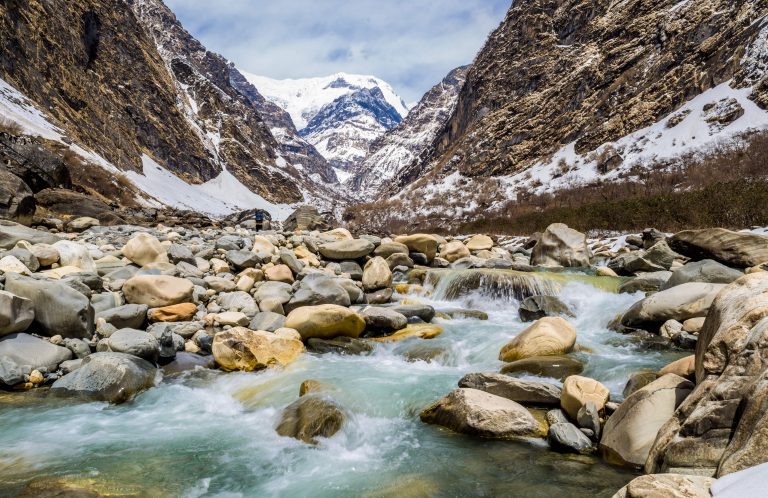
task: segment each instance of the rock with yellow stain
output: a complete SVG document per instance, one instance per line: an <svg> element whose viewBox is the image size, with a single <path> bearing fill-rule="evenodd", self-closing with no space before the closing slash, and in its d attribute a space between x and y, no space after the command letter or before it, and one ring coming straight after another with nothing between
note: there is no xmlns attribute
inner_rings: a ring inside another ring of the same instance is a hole
<svg viewBox="0 0 768 498"><path fill-rule="evenodd" d="M287 365L296 360L305 349L303 343L295 338L262 331L253 331L241 326L215 334L212 346L213 355L216 362L222 370L229 371L239 370L248 371Z"/></svg>
<svg viewBox="0 0 768 498"><path fill-rule="evenodd" d="M443 332L443 328L437 325L424 323L425 324L411 324L389 336L380 337L371 339L371 340L379 342L396 342L411 338L432 339L438 336Z"/></svg>

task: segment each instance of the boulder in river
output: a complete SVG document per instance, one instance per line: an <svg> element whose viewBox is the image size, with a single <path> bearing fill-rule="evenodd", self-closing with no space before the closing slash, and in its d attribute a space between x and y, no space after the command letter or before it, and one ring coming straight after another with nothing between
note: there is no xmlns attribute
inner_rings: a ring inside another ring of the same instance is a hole
<svg viewBox="0 0 768 498"><path fill-rule="evenodd" d="M559 406L560 402L561 390L558 386L548 383L524 380L493 372L483 372L481 373L471 373L464 376L458 383L459 387L476 389L509 399L522 404L528 404L548 406Z"/></svg>
<svg viewBox="0 0 768 498"><path fill-rule="evenodd" d="M549 226L542 234L531 253L531 265L537 266L554 267L560 266L567 267L589 267L591 254L585 235L561 223L556 223Z"/></svg>
<svg viewBox="0 0 768 498"><path fill-rule="evenodd" d="M366 332L379 333L390 333L405 328L408 323L408 319L403 315L389 308L379 307L367 307L361 314L366 324Z"/></svg>
<svg viewBox="0 0 768 498"><path fill-rule="evenodd" d="M331 339L326 339L312 338L307 341L307 347L310 351L318 353L333 353L347 355L359 355L371 353L375 347L371 343L365 340L342 336Z"/></svg>
<svg viewBox="0 0 768 498"><path fill-rule="evenodd" d="M111 334L105 341L109 351L128 354L142 358L152 363L156 363L158 359L160 350L160 346L157 340L152 334L139 330L126 328L118 330Z"/></svg>
<svg viewBox="0 0 768 498"><path fill-rule="evenodd" d="M599 412L604 408L610 397L610 391L601 383L591 378L575 375L565 378L563 386L561 398L561 407L569 416L572 420L576 420L580 409L590 400L594 403Z"/></svg>
<svg viewBox="0 0 768 498"><path fill-rule="evenodd" d="M304 395L283 410L281 420L276 429L278 434L285 437L292 437L309 444L319 444L317 438L328 438L337 433L343 425L345 417L341 409L332 401L318 395Z"/></svg>
<svg viewBox="0 0 768 498"><path fill-rule="evenodd" d="M521 302L518 313L522 321L527 322L534 321L549 316L561 315L571 317L575 316L565 303L556 296L540 295L528 297Z"/></svg>
<svg viewBox="0 0 768 498"><path fill-rule="evenodd" d="M744 275L742 271L734 269L712 260L704 260L700 261L688 263L674 271L672 275L662 287L662 291L685 283L696 282L727 284L731 283Z"/></svg>
<svg viewBox="0 0 768 498"><path fill-rule="evenodd" d="M128 354L112 352L97 352L83 359L79 368L57 380L51 387L51 393L55 395L76 397L81 399L114 403L121 403L128 400L139 392L149 388L155 384L157 371L155 367L144 359Z"/></svg>
<svg viewBox="0 0 768 498"><path fill-rule="evenodd" d="M625 327L646 328L653 331L668 320L673 319L681 322L690 318L706 316L713 301L717 295L726 285L692 282L679 285L654 294L636 303L622 316L621 322Z"/></svg>
<svg viewBox="0 0 768 498"><path fill-rule="evenodd" d="M506 374L513 374L517 373L535 375L563 380L569 376L580 374L584 369L584 364L578 359L568 356L537 356L514 361L503 365L501 369L501 373Z"/></svg>
<svg viewBox="0 0 768 498"><path fill-rule="evenodd" d="M281 332L287 329L280 329L274 333L250 330L244 327L235 327L218 333L214 336L212 348L213 355L216 362L222 370L229 371L241 370L250 371L279 366L284 366L294 361L304 350L304 346L297 336Z"/></svg>
<svg viewBox="0 0 768 498"><path fill-rule="evenodd" d="M465 244L460 241L451 241L442 246L440 252L440 256L451 263L463 258L467 258L471 256L471 253Z"/></svg>
<svg viewBox="0 0 768 498"><path fill-rule="evenodd" d="M546 317L538 320L521 332L501 349L498 359L508 362L536 356L562 355L572 351L576 341L576 330L569 322L559 317Z"/></svg>
<svg viewBox="0 0 768 498"><path fill-rule="evenodd" d="M729 266L744 268L753 267L768 261L768 237L752 233L735 232L721 228L710 228L698 230L688 230L677 233L668 239L669 244L672 249L695 260L712 259Z"/></svg>
<svg viewBox="0 0 768 498"><path fill-rule="evenodd" d="M426 234L413 234L409 235L399 236L394 239L395 242L407 246L410 252L424 254L428 261L432 261L436 256L438 243L436 238L432 235Z"/></svg>
<svg viewBox="0 0 768 498"><path fill-rule="evenodd" d="M600 449L605 459L611 463L641 468L645 463L651 447L659 430L672 416L674 412L691 392L694 386L690 381L674 374L669 374L661 377L631 394L607 420L600 443Z"/></svg>
<svg viewBox="0 0 768 498"><path fill-rule="evenodd" d="M192 301L192 297L194 285L190 280L164 275L138 275L127 280L122 288L127 302L133 304L145 304L153 308L167 306Z"/></svg>
<svg viewBox="0 0 768 498"><path fill-rule="evenodd" d="M46 341L25 333L13 333L0 338L0 384L11 386L23 382L25 373L29 373L34 370L41 370L50 372L55 371L59 364L72 358L73 354L69 349L52 344Z"/></svg>
<svg viewBox="0 0 768 498"><path fill-rule="evenodd" d="M554 424L549 427L547 439L550 447L555 451L563 453L576 453L585 454L590 453L593 449L592 441L577 427L573 423L567 422L559 422Z"/></svg>
<svg viewBox="0 0 768 498"><path fill-rule="evenodd" d="M456 432L484 437L493 438L535 437L543 436L543 429L539 423L525 407L511 400L475 389L463 388L458 388L426 408L421 412L420 417L423 422L440 425Z"/></svg>
<svg viewBox="0 0 768 498"><path fill-rule="evenodd" d="M324 244L319 247L319 252L327 259L336 261L351 260L362 258L373 252L375 245L369 241L362 239L352 239L350 240L341 240Z"/></svg>
<svg viewBox="0 0 768 498"><path fill-rule="evenodd" d="M365 321L360 316L350 309L341 306L329 304L314 306L307 306L295 309L289 313L284 326L297 330L304 341L310 338L330 339L340 336L358 338L365 328Z"/></svg>
<svg viewBox="0 0 768 498"><path fill-rule="evenodd" d="M366 292L370 292L389 287L392 285L392 273L386 260L380 256L376 256L368 261L363 269L362 281L363 287Z"/></svg>
<svg viewBox="0 0 768 498"><path fill-rule="evenodd" d="M36 333L51 336L58 335L71 338L90 338L94 330L94 310L86 296L62 283L48 280L40 280L13 274L6 274L6 290L16 295L30 300L34 307L34 319L32 326Z"/></svg>
<svg viewBox="0 0 768 498"><path fill-rule="evenodd" d="M0 337L5 335L25 331L34 320L34 305L30 300L5 291L0 291Z"/></svg>

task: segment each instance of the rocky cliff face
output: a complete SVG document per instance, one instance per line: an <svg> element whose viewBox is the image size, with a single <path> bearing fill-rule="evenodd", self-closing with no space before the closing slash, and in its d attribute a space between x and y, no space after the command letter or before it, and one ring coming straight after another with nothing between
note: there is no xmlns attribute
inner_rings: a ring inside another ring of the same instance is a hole
<svg viewBox="0 0 768 498"><path fill-rule="evenodd" d="M90 148L121 169L141 171L141 154L147 153L165 162L169 168L190 181L203 181L214 177L219 172L215 161L177 105L178 97L175 84L154 44L125 3L87 0L81 2L51 1L14 1L0 3L0 76L33 100L62 126L69 138Z"/></svg>
<svg viewBox="0 0 768 498"><path fill-rule="evenodd" d="M325 206L334 203L340 196L337 179L327 162L297 134L284 112L264 99L224 58L208 51L185 30L161 0L136 0L67 2L34 0L27 2L9 1L0 5L0 105L10 120L20 122L24 135L37 135L51 153L65 155L75 185L86 183L96 195L99 183L107 181L115 196L125 190L146 194L120 194L124 201L144 197L143 203L171 205L213 214L239 208L261 207L306 201ZM282 129L279 142L271 133ZM204 194L205 201L194 200Z"/></svg>
<svg viewBox="0 0 768 498"><path fill-rule="evenodd" d="M468 73L455 110L425 154L422 167L431 179L414 186L399 198L417 199L461 185L470 192L490 183L496 200L515 199L519 193L542 193L601 180L620 181L636 175L636 168L666 167L688 154L699 153L719 144L732 143L752 130L768 128L765 68L768 64L766 2L757 0L641 1L528 0L514 3L500 27L492 33ZM416 212L429 209L416 205Z"/></svg>
<svg viewBox="0 0 768 498"><path fill-rule="evenodd" d="M423 172L424 163L418 156L428 149L453 112L459 92L463 84L469 66L463 66L452 71L438 84L426 93L400 124L372 142L364 162L356 167L356 175L347 182L351 191L357 193L362 200L370 200L381 195L392 195L405 185L419 178Z"/></svg>

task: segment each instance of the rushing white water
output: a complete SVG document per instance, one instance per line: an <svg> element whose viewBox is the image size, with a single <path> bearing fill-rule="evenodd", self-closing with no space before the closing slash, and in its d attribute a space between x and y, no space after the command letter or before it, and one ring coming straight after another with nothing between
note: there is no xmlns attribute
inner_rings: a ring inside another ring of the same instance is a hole
<svg viewBox="0 0 768 498"><path fill-rule="evenodd" d="M473 308L488 312L490 320L459 319L441 322L446 331L439 338L378 345L371 356L305 355L283 370L232 374L200 370L169 379L124 405L113 406L11 395L0 398L0 495L14 494L32 480L51 479L87 486L106 493L145 496L468 496L609 496L634 476L630 473L604 464L596 457L566 456L549 452L542 441L492 441L463 436L419 422L418 413L426 405L450 391L464 374L475 371L498 371L502 363L497 359L499 348L526 326L518 320L516 301L493 300L477 291L451 303L418 298L440 309ZM681 355L672 353L647 352L604 326L641 296L608 293L581 282L565 285L560 297L575 311L578 342L594 352L575 354L588 363L584 374L601 380L618 398L629 374L647 368L655 369ZM297 399L300 382L310 378L334 385L333 395L348 416L341 432L313 447L275 433L282 408ZM444 349L433 362L407 361L402 355L410 349L427 347Z"/></svg>

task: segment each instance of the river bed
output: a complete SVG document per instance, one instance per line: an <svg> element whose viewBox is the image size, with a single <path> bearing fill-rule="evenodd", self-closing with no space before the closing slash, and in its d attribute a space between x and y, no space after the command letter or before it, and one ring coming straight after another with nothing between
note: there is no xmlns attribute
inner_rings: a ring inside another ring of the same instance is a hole
<svg viewBox="0 0 768 498"><path fill-rule="evenodd" d="M228 374L211 370L198 370L170 378L126 404L115 406L48 399L35 393L3 395L0 399L0 496L14 496L26 488L30 496L45 488L81 487L112 496L179 496L188 497L291 496L304 497L347 496L452 496L591 497L610 496L637 474L607 465L597 457L561 455L548 450L545 441L496 441L473 438L421 423L418 414L426 405L448 393L467 372L498 371L502 364L497 358L500 347L527 326L518 319L516 299L508 296L494 298L476 290L453 301L421 296L398 296L434 305L436 309L469 308L488 312L487 322L473 319L439 320L446 331L432 341L413 339L399 343L379 344L370 356L351 356L306 354L283 370ZM680 357L682 353L647 351L629 339L605 328L609 321L643 296L611 293L580 280L565 283L559 295L574 311L579 344L592 351L574 354L588 363L583 375L601 380L618 400L629 375L643 369L656 369ZM347 421L339 433L315 447L275 434L282 408L297 399L300 382L310 378L335 386L332 395L345 410ZM433 362L404 360L403 352L427 346L442 349Z"/></svg>

